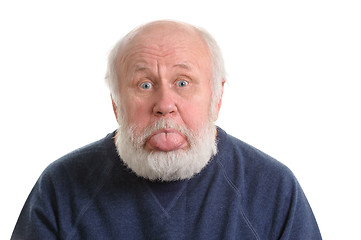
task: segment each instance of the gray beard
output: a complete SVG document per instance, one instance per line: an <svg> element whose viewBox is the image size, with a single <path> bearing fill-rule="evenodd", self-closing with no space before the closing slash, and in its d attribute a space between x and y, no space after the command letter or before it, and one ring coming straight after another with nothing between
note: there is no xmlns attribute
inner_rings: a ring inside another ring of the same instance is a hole
<svg viewBox="0 0 361 240"><path fill-rule="evenodd" d="M133 125L128 125L122 116L118 116L119 127L115 136L115 142L116 148L120 157L126 166L132 170L136 175L150 180L167 181L172 181L188 179L199 173L208 163L217 152L216 133L217 132L215 124L211 122L206 123L195 133L184 127L180 127L171 119L161 119L147 128L138 136L135 134L137 127ZM166 152L158 151L148 151L144 149L146 141L154 131L165 128L172 128L177 130L183 134L187 139L190 148Z"/></svg>

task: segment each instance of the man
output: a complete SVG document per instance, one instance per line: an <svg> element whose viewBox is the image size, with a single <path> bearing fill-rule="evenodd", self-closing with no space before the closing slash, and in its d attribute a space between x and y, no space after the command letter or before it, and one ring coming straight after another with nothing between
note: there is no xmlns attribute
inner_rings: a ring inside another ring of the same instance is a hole
<svg viewBox="0 0 361 240"><path fill-rule="evenodd" d="M119 126L118 130L97 142L70 153L49 166L40 177L23 208L13 234L12 239L293 239L321 239L315 218L298 182L290 171L279 162L228 134L214 124L219 112L225 80L225 73L219 48L211 36L204 31L184 23L168 21L157 21L142 26L132 31L116 44L109 56L106 80L110 88L114 110Z"/></svg>

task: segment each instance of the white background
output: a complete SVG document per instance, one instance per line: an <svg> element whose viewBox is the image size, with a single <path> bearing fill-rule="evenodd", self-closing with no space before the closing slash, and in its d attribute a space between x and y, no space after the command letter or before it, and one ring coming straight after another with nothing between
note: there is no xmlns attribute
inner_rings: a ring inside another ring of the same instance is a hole
<svg viewBox="0 0 361 240"><path fill-rule="evenodd" d="M103 137L116 128L108 92L103 81L108 51L119 38L138 25L152 20L163 19L182 20L205 28L212 33L223 50L228 76L220 118L217 123L229 133L257 147L290 167L302 185L318 221L324 239L361 239L360 177L361 141L360 115L361 47L361 9L359 1L340 0L266 1L157 1L16 1L0 1L0 145L0 190L0 239L9 239L21 209L33 185L46 166L56 159L72 150Z"/></svg>

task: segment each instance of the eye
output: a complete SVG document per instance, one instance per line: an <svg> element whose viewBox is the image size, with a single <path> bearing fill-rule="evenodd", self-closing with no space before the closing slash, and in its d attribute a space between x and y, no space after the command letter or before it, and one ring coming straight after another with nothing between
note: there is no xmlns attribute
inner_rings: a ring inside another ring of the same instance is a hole
<svg viewBox="0 0 361 240"><path fill-rule="evenodd" d="M140 87L145 90L151 89L152 88L152 84L149 82L144 82L140 84Z"/></svg>
<svg viewBox="0 0 361 240"><path fill-rule="evenodd" d="M176 82L177 86L180 87L186 87L189 83L187 81L183 80L180 80Z"/></svg>

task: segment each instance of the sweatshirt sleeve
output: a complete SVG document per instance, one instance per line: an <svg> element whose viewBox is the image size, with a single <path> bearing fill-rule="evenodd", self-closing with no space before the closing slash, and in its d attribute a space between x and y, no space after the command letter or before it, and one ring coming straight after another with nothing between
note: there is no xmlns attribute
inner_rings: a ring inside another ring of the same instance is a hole
<svg viewBox="0 0 361 240"><path fill-rule="evenodd" d="M301 240L305 239L312 240L321 240L322 238L315 218L311 208L301 187L295 178L294 182L295 186L293 192L290 204L288 210L285 227L283 229L282 234L280 238L282 240Z"/></svg>
<svg viewBox="0 0 361 240"><path fill-rule="evenodd" d="M276 163L275 167L263 169L257 179L252 181L246 195L248 199L247 204L247 210L250 214L250 219L259 234L260 239L296 240L318 240L322 239L320 233L316 220L306 197L298 181L291 171L286 167Z"/></svg>

